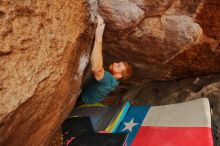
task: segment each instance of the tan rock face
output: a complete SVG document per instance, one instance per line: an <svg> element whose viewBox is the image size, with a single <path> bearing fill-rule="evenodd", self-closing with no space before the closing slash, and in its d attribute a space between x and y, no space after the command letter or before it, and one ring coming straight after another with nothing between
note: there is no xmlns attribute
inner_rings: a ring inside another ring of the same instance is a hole
<svg viewBox="0 0 220 146"><path fill-rule="evenodd" d="M158 0L154 1L142 0L129 0L132 4L129 10L131 10L138 7L144 11L144 16L141 20L137 19L131 19L134 21L129 21L129 18L123 17L127 23L122 23L116 19L114 22L108 20L112 20L112 13L116 14L119 5L126 5L127 1L119 1L117 6L111 5L113 7L109 7L108 1L99 4L99 11L104 14L107 25L108 26L104 36L104 49L106 66L115 61L126 60L131 63L134 69L134 74L130 81L125 81L125 83L131 83L140 84L149 80L166 80L195 75L201 75L220 72L220 61L219 40L220 8L219 10L220 1L216 0L212 1L204 0L189 1L183 0ZM120 8L120 12L128 11L125 6ZM120 25L117 30L112 30L111 27L118 26ZM118 13L118 18L122 17L124 14ZM116 1L114 0L110 3L116 3ZM126 26L133 26L127 29ZM105 10L107 6L109 11Z"/></svg>
<svg viewBox="0 0 220 146"><path fill-rule="evenodd" d="M207 35L207 36L215 39L219 41L220 39L220 24L219 26L220 20L220 2L217 0L213 0L211 1L207 0L202 3L200 8L199 9L197 14L196 15L195 19L198 24L200 24L203 29L205 35Z"/></svg>
<svg viewBox="0 0 220 146"><path fill-rule="evenodd" d="M149 0L128 0L130 1L135 3L135 4L146 12L145 15L148 16L156 16L164 14L169 7L173 5L174 0L153 0L155 1Z"/></svg>
<svg viewBox="0 0 220 146"><path fill-rule="evenodd" d="M127 0L100 0L99 3L98 3L101 10L100 13L105 19L105 21L109 23L109 28L122 30L136 25L141 19L144 15L144 11L133 3L134 2L130 2Z"/></svg>
<svg viewBox="0 0 220 146"><path fill-rule="evenodd" d="M40 0L36 1L22 0L13 1L0 1L0 82L0 145L44 145L57 129L73 106L80 91L81 80L83 72L89 61L89 53L92 43L91 41L93 32L92 26L89 22L89 13L86 1L67 1L63 0L59 1L50 1Z"/></svg>

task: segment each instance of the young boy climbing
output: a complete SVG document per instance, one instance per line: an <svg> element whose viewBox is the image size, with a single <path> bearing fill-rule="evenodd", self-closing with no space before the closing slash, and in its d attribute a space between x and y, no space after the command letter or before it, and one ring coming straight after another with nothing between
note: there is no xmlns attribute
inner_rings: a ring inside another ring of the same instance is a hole
<svg viewBox="0 0 220 146"><path fill-rule="evenodd" d="M94 80L86 85L85 89L84 87L80 96L80 97L84 103L96 103L100 102L104 99L106 95L112 91L117 87L119 83L119 79L126 79L131 76L132 72L132 68L131 67L126 61L122 62L114 63L109 66L109 71L105 71L103 67L102 43L102 38L105 26L105 24L103 18L99 15L97 15L97 22L98 22L95 35L95 41L90 60L91 62L92 69L94 76Z"/></svg>

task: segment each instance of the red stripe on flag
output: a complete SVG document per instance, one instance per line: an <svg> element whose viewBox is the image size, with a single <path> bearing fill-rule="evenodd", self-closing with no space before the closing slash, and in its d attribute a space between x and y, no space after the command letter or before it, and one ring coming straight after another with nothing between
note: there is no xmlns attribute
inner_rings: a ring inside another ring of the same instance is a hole
<svg viewBox="0 0 220 146"><path fill-rule="evenodd" d="M132 141L132 146L213 146L213 144L212 133L211 128L205 127L162 127L146 126L142 126L139 130L133 142Z"/></svg>

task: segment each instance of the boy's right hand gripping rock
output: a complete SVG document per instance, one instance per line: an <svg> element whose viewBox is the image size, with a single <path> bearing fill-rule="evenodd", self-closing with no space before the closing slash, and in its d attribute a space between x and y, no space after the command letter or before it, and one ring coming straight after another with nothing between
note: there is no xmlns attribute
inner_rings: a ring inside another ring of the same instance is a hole
<svg viewBox="0 0 220 146"><path fill-rule="evenodd" d="M98 24L96 30L96 37L97 41L101 41L102 39L103 34L105 26L105 24L103 19L98 13L97 18L97 22Z"/></svg>

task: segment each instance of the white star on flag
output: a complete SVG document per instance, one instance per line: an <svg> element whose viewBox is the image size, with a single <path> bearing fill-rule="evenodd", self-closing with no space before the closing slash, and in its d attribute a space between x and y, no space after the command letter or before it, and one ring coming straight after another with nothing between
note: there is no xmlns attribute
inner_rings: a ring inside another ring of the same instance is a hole
<svg viewBox="0 0 220 146"><path fill-rule="evenodd" d="M140 123L134 123L134 118L129 122L124 122L125 127L124 128L122 131L129 130L129 132L131 132L133 127L139 124Z"/></svg>

